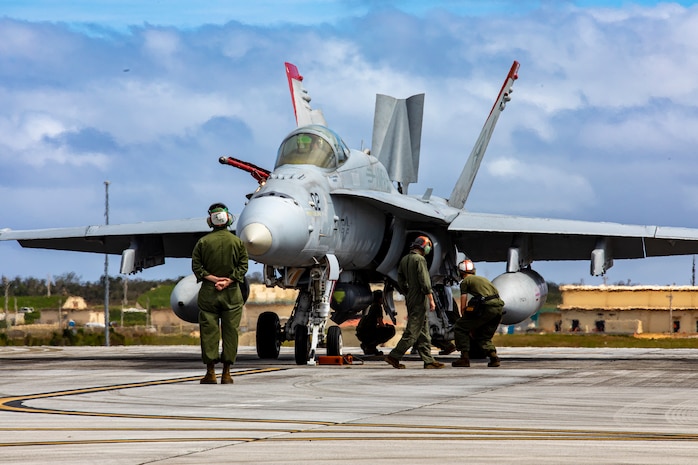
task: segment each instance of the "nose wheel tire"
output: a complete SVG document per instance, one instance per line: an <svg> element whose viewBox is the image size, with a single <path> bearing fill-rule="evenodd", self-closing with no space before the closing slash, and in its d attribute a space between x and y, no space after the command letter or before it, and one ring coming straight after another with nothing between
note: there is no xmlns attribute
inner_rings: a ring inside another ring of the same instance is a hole
<svg viewBox="0 0 698 465"><path fill-rule="evenodd" d="M295 360L297 365L306 365L308 362L310 351L310 347L311 341L308 332L308 327L303 325L297 325L295 328Z"/></svg>
<svg viewBox="0 0 698 465"><path fill-rule="evenodd" d="M329 326L327 334L327 343L326 348L328 356L337 356L342 355L342 334L340 326Z"/></svg>

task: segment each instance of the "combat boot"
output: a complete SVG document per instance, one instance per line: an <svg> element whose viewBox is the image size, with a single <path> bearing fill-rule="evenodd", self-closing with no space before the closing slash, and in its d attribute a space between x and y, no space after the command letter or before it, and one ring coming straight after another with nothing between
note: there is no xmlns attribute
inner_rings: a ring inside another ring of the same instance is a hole
<svg viewBox="0 0 698 465"><path fill-rule="evenodd" d="M230 368L231 364L229 363L224 363L223 368L221 379L221 384L233 384L234 382L232 377L230 373Z"/></svg>
<svg viewBox="0 0 698 465"><path fill-rule="evenodd" d="M210 363L208 364L207 365L207 370L205 376L200 380L200 384L217 384L217 380L215 372L215 365L214 363Z"/></svg>
<svg viewBox="0 0 698 465"><path fill-rule="evenodd" d="M460 358L452 362L452 366L455 367L470 367L470 361L468 352L462 352Z"/></svg>
<svg viewBox="0 0 698 465"><path fill-rule="evenodd" d="M405 365L399 362L399 360L389 355L388 355L384 357L385 361L392 366L397 369L405 369L406 367Z"/></svg>
<svg viewBox="0 0 698 465"><path fill-rule="evenodd" d="M439 352L439 355L449 355L455 351L456 351L457 348L456 348L455 344L451 343L448 345Z"/></svg>
<svg viewBox="0 0 698 465"><path fill-rule="evenodd" d="M379 355L378 352L377 347L374 345L368 345L362 344L362 346L361 347L365 355L369 356L374 355ZM383 353L379 354L382 355L382 354Z"/></svg>
<svg viewBox="0 0 698 465"><path fill-rule="evenodd" d="M489 356L490 360L487 366L490 367L498 367L501 365L500 360L495 351L490 351Z"/></svg>
<svg viewBox="0 0 698 465"><path fill-rule="evenodd" d="M438 361L436 361L429 363L425 363L424 366L425 369L440 369L445 367L446 366L442 363Z"/></svg>

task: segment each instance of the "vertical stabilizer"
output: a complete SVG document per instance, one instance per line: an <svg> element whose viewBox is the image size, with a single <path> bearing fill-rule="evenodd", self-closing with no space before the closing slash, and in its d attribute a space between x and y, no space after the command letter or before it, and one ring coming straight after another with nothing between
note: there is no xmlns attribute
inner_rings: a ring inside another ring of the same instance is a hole
<svg viewBox="0 0 698 465"><path fill-rule="evenodd" d="M389 96L378 94L376 98L372 145L372 153L386 168L391 180L402 184L405 194L409 183L417 182L420 152L424 101L424 94L415 95L406 99L396 99Z"/></svg>
<svg viewBox="0 0 698 465"><path fill-rule="evenodd" d="M485 123L474 147L454 188L448 200L448 205L459 209L463 208L473 184L490 139L499 116L504 109L506 104L511 98L512 87L514 82L518 77L519 63L514 61L497 98Z"/></svg>
<svg viewBox="0 0 698 465"><path fill-rule="evenodd" d="M322 111L318 109L314 110L310 105L311 98L309 94L302 84L303 77L299 72L297 67L290 63L286 62L285 67L295 114L298 127L313 124L318 124L326 126L326 122Z"/></svg>

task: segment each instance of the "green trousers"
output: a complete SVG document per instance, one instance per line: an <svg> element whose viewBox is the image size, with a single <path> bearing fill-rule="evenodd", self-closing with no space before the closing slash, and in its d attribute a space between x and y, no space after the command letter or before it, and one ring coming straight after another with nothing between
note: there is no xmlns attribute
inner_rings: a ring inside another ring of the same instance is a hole
<svg viewBox="0 0 698 465"><path fill-rule="evenodd" d="M477 345L485 354L496 353L496 349L492 341L492 339L498 327L502 317L502 306L483 306L482 315L477 318L472 318L467 316L459 318L454 325L454 330L455 344L458 350L462 352L470 352L470 337L472 334L473 343Z"/></svg>
<svg viewBox="0 0 698 465"><path fill-rule="evenodd" d="M389 355L395 359L400 360L406 352L416 345L417 351L425 364L436 362L431 353L431 341L427 316L426 298L418 305L410 305L408 301L408 318L407 325L399 342Z"/></svg>
<svg viewBox="0 0 698 465"><path fill-rule="evenodd" d="M221 292L220 298L209 302L199 300L199 320L202 360L204 364L221 362L234 364L237 355L239 336L238 332L243 310L242 303L225 301ZM222 338L222 351L219 356L219 345Z"/></svg>

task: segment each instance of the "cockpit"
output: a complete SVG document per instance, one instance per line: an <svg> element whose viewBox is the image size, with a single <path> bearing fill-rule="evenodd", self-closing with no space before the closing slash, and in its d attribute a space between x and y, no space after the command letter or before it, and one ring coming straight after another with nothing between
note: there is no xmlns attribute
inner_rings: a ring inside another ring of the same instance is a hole
<svg viewBox="0 0 698 465"><path fill-rule="evenodd" d="M275 168L287 164L308 164L327 169L335 169L346 161L349 155L349 150L339 136L326 127L318 125L311 125L302 127L292 132L282 143L278 152Z"/></svg>

